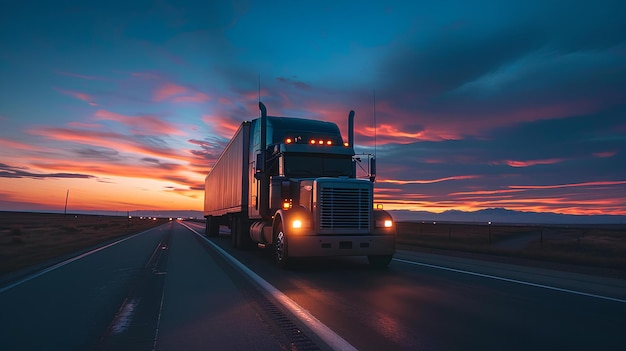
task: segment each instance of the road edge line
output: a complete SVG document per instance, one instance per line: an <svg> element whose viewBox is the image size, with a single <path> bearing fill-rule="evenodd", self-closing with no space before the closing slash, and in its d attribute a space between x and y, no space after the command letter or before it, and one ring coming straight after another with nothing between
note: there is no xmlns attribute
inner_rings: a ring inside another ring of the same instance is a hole
<svg viewBox="0 0 626 351"><path fill-rule="evenodd" d="M309 312L261 277L236 259L220 247L212 242L207 238L196 231L196 230L181 222L182 225L194 233L206 242L213 248L221 254L278 301L319 337L330 347L334 350L343 351L356 351L357 349L344 339L333 331L327 326L320 321Z"/></svg>
<svg viewBox="0 0 626 351"><path fill-rule="evenodd" d="M394 261L431 268L469 275L492 279L502 281L551 290L589 297L622 303L626 303L625 299L616 298L579 291L530 282L497 276L481 273L474 272L453 268L441 266L418 262L397 258L393 258Z"/></svg>

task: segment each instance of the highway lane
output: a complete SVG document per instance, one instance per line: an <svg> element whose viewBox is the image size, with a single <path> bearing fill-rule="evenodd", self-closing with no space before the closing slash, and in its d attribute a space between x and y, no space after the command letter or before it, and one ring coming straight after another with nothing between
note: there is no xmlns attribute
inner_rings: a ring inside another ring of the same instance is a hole
<svg viewBox="0 0 626 351"><path fill-rule="evenodd" d="M463 350L622 349L626 342L622 327L626 321L626 283L622 280L609 280L515 266L401 251L387 270L370 269L365 258L302 259L292 270L280 270L274 266L268 252L263 250L231 250L228 236L211 239L212 243L234 256L298 305L300 318L320 320L323 324L317 328L299 319L279 303L282 297L265 295L262 289L202 238L178 223L172 222L32 276L14 285L0 287L0 349L124 350L289 349L308 350L329 349L323 340L333 339L338 348L368 350ZM186 226L202 233L202 226L185 222ZM312 330L323 331L328 329L329 335L317 335Z"/></svg>
<svg viewBox="0 0 626 351"><path fill-rule="evenodd" d="M326 346L312 333L304 327L294 324L282 308L262 296L256 287L221 256L198 241L198 236L179 224L172 222L162 226L119 241L68 260L4 286L0 286L0 350L206 350L210 349L231 350L257 349L264 350L297 349L326 350Z"/></svg>
<svg viewBox="0 0 626 351"><path fill-rule="evenodd" d="M4 350L41 350L46 349L85 350L93 348L99 341L109 325L125 297L130 286L151 256L155 248L167 233L167 228L162 226L138 235L133 236L104 248L61 263L49 269L36 273L0 290L0 344Z"/></svg>
<svg viewBox="0 0 626 351"><path fill-rule="evenodd" d="M607 279L541 269L442 257L401 251L387 270L371 270L363 258L341 258L301 260L294 269L283 271L274 267L268 254L262 250L236 251L229 248L229 238L223 237L211 240L237 258L308 311L359 350L502 350L552 350L556 349L579 350L621 350L626 344L626 333L622 332L626 321L626 284L623 280Z"/></svg>

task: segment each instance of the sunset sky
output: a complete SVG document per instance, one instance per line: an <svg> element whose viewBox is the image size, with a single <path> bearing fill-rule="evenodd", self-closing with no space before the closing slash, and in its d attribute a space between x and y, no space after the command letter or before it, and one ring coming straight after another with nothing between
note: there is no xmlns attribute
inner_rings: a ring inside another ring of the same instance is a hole
<svg viewBox="0 0 626 351"><path fill-rule="evenodd" d="M69 189L68 210L203 210L203 179L241 122L258 117L259 76L261 97L270 115L311 118L337 122L347 139L347 114L355 109L356 152L376 152L379 166L374 199L390 210L403 209L439 212L451 209L469 211L492 208L573 214L626 214L626 1L611 1L231 1L27 1L5 3L0 12L0 210L62 210Z"/></svg>

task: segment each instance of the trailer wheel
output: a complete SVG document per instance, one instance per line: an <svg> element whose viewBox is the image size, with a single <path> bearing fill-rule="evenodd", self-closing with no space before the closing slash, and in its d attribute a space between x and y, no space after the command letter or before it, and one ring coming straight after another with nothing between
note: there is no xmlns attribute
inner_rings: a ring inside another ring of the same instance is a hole
<svg viewBox="0 0 626 351"><path fill-rule="evenodd" d="M386 268L391 261L392 259L392 255L369 255L367 257L370 265L375 268Z"/></svg>
<svg viewBox="0 0 626 351"><path fill-rule="evenodd" d="M288 244L287 237L283 230L282 223L278 223L278 224L274 232L273 245L274 257L276 265L281 268L286 268L288 265Z"/></svg>

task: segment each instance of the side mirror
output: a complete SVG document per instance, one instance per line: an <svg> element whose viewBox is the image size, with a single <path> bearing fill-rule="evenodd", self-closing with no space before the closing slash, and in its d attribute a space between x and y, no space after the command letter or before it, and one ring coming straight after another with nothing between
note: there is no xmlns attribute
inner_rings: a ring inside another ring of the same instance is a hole
<svg viewBox="0 0 626 351"><path fill-rule="evenodd" d="M261 180L263 172L264 172L263 162L263 158L261 153L260 153L256 155L255 166L255 173L254 175L255 179L260 180Z"/></svg>
<svg viewBox="0 0 626 351"><path fill-rule="evenodd" d="M376 160L375 158L371 158L370 160L369 158L370 180L371 182L375 182L376 174Z"/></svg>

